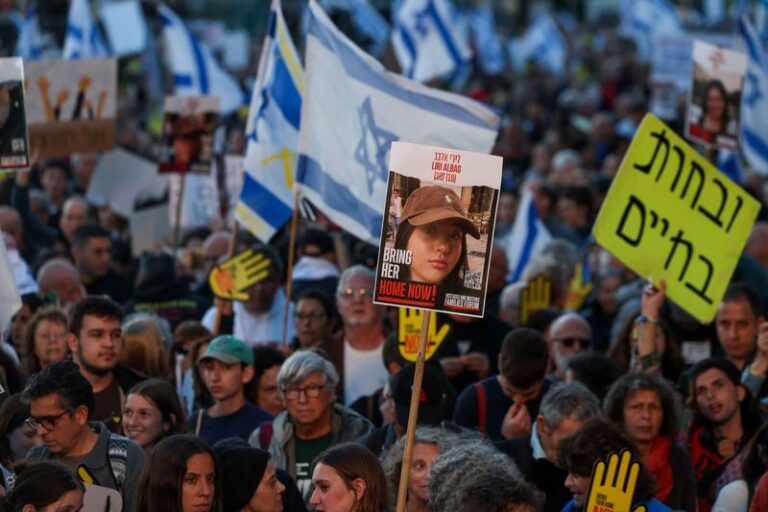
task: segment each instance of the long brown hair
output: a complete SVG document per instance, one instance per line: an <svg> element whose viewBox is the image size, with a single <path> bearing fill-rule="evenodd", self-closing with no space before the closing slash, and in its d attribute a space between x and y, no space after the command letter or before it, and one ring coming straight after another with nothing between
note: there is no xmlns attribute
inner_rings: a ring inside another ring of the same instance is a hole
<svg viewBox="0 0 768 512"><path fill-rule="evenodd" d="M67 331L68 319L63 310L55 307L45 307L38 310L32 317L27 325L23 339L22 356L24 360L24 371L28 377L38 372L42 369L40 362L35 351L35 336L37 328L42 321L47 321L63 325L65 333Z"/></svg>
<svg viewBox="0 0 768 512"><path fill-rule="evenodd" d="M356 443L342 443L331 448L320 454L314 462L313 467L322 462L336 471L344 482L348 489L353 489L353 481L359 478L363 480L366 485L365 491L359 499L357 512L385 512L389 510L389 499L386 478L380 462L366 447Z"/></svg>

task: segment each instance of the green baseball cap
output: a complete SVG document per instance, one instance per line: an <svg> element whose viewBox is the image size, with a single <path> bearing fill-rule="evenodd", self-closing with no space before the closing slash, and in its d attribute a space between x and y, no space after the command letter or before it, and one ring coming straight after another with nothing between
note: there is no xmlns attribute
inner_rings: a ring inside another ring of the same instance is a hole
<svg viewBox="0 0 768 512"><path fill-rule="evenodd" d="M198 363L206 359L215 359L227 364L243 363L250 366L254 365L254 358L252 349L245 342L230 335L222 335L213 339L208 346L205 351L198 359Z"/></svg>

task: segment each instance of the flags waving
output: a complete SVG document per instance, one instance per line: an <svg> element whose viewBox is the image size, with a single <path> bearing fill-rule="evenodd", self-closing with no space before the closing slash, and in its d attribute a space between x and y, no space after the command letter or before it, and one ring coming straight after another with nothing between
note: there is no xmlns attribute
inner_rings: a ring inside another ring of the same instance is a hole
<svg viewBox="0 0 768 512"><path fill-rule="evenodd" d="M509 282L516 282L520 280L525 269L529 262L539 254L544 247L552 238L548 230L538 216L533 198L533 193L527 187L523 192L517 212L515 223L509 236L506 249L511 278Z"/></svg>
<svg viewBox="0 0 768 512"><path fill-rule="evenodd" d="M104 39L91 13L87 0L72 0L68 15L67 28L62 59L84 59L108 56L109 52Z"/></svg>
<svg viewBox="0 0 768 512"><path fill-rule="evenodd" d="M768 175L768 118L766 114L768 110L768 53L758 35L746 16L742 15L739 21L739 31L742 36L748 59L747 68L741 100L741 141L743 153L746 159L755 171L763 175Z"/></svg>

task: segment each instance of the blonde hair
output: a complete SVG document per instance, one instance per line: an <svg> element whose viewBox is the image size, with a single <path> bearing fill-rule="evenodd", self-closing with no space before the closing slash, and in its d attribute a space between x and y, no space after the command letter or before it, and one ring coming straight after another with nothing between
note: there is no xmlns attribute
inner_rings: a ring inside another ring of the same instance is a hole
<svg viewBox="0 0 768 512"><path fill-rule="evenodd" d="M164 348L162 332L156 323L149 319L141 318L130 321L124 325L122 334L123 340L118 362L151 377L167 378L168 374L168 368L167 355Z"/></svg>

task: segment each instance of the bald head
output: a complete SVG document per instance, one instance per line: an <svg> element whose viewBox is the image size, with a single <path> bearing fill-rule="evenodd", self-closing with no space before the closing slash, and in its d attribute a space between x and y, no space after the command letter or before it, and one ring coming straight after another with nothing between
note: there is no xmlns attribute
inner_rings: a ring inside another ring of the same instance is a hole
<svg viewBox="0 0 768 512"><path fill-rule="evenodd" d="M745 248L745 253L755 258L764 268L768 269L768 221L757 221L754 225L751 233Z"/></svg>
<svg viewBox="0 0 768 512"><path fill-rule="evenodd" d="M85 199L80 196L73 196L64 203L61 216L59 222L59 227L62 232L68 241L72 242L72 237L76 229L87 220L88 209L88 205Z"/></svg>
<svg viewBox="0 0 768 512"><path fill-rule="evenodd" d="M548 339L550 346L550 351L555 368L555 377L564 378L568 363L574 357L591 349L591 328L584 318L575 313L566 313L557 318L550 327Z"/></svg>
<svg viewBox="0 0 768 512"><path fill-rule="evenodd" d="M500 306L499 317L513 327L519 326L519 318L520 296L521 292L526 288L527 283L523 281L508 284L503 290L500 297Z"/></svg>
<svg viewBox="0 0 768 512"><path fill-rule="evenodd" d="M75 303L86 295L85 289L80 281L78 273L75 267L66 260L60 258L56 258L45 263L40 269L38 273L37 279L40 295L44 296L49 293L55 294L57 300L61 301L63 307L67 307Z"/></svg>

